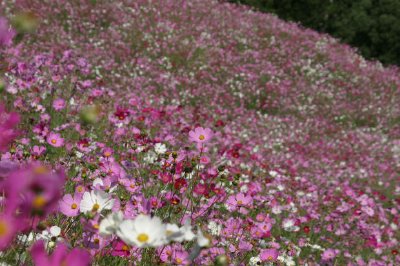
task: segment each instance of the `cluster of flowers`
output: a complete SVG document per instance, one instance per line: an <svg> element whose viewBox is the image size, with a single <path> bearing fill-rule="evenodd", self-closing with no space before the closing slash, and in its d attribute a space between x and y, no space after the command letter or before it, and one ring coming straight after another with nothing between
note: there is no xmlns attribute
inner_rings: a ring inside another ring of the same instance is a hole
<svg viewBox="0 0 400 266"><path fill-rule="evenodd" d="M34 263L38 265L106 265L269 265L273 264L298 265L317 263L331 265L399 265L400 188L398 182L400 163L399 91L400 77L398 68L384 68L378 63L365 61L352 50L333 39L282 21L275 17L216 0L110 1L59 1L36 2L20 0L0 2L0 10L12 15L14 31L5 19L0 19L0 102L0 175L1 179L0 262L13 265Z"/></svg>

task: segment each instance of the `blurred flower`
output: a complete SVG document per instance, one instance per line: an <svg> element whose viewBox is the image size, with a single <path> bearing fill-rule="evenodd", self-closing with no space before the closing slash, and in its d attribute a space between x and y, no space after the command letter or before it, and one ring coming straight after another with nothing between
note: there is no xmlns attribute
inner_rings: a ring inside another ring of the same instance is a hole
<svg viewBox="0 0 400 266"><path fill-rule="evenodd" d="M122 223L123 219L123 213L121 212L114 212L105 217L100 223L99 228L99 233L104 236L110 235L116 233L117 230L120 224Z"/></svg>
<svg viewBox="0 0 400 266"><path fill-rule="evenodd" d="M3 46L8 46L12 44L12 40L15 35L15 31L11 28L7 21L4 17L0 17L0 47Z"/></svg>
<svg viewBox="0 0 400 266"><path fill-rule="evenodd" d="M59 98L53 101L53 105L52 105L55 110L58 111L59 111L65 108L66 104L65 100L61 98Z"/></svg>
<svg viewBox="0 0 400 266"><path fill-rule="evenodd" d="M33 246L31 250L31 254L33 262L37 265L44 266L65 265L84 266L89 265L91 260L89 253L84 250L76 248L72 249L69 253L67 246L63 244L58 244L56 248L49 256L46 251L44 241L38 240Z"/></svg>
<svg viewBox="0 0 400 266"><path fill-rule="evenodd" d="M6 151L10 142L12 142L14 138L18 135L18 131L14 129L18 123L19 123L20 119L19 115L16 113L7 113L3 105L1 103L0 105L0 152Z"/></svg>

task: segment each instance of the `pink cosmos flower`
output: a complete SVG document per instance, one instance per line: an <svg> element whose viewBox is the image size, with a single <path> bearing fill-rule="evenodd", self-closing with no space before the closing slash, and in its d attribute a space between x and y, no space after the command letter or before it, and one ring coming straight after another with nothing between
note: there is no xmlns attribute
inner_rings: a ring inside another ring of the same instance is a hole
<svg viewBox="0 0 400 266"><path fill-rule="evenodd" d="M230 210L233 211L237 210L238 208L245 207L249 206L252 202L252 197L250 196L246 196L246 195L242 193L238 193L237 195L231 195L226 202Z"/></svg>
<svg viewBox="0 0 400 266"><path fill-rule="evenodd" d="M73 197L71 194L66 194L62 199L59 204L59 210L65 215L69 217L73 217L78 215L79 213L80 203L81 199L81 195L77 194L76 193Z"/></svg>
<svg viewBox="0 0 400 266"><path fill-rule="evenodd" d="M326 261L329 260L330 260L336 257L339 252L340 251L332 249L328 248L330 249L326 249L321 256L322 260Z"/></svg>
<svg viewBox="0 0 400 266"><path fill-rule="evenodd" d="M50 256L47 254L44 241L37 241L33 246L31 250L32 259L36 265L45 266L64 265L85 266L90 264L91 259L90 254L86 251L82 249L75 248L68 252L68 247L64 244L60 243L52 253Z"/></svg>
<svg viewBox="0 0 400 266"><path fill-rule="evenodd" d="M260 256L261 260L266 261L275 261L278 257L279 253L278 250L274 249L264 249L260 254Z"/></svg>
<svg viewBox="0 0 400 266"><path fill-rule="evenodd" d="M6 249L14 237L15 234L17 230L17 220L16 220L9 214L1 214L0 217L0 250L2 250Z"/></svg>
<svg viewBox="0 0 400 266"><path fill-rule="evenodd" d="M11 29L6 19L2 17L0 17L0 47L3 46L8 46L12 44L12 40L15 35L15 31Z"/></svg>
<svg viewBox="0 0 400 266"><path fill-rule="evenodd" d="M58 111L59 111L65 108L66 104L65 105L65 100L61 98L59 98L53 101L53 108Z"/></svg>
<svg viewBox="0 0 400 266"><path fill-rule="evenodd" d="M61 138L60 134L51 132L47 138L47 143L54 147L60 147L64 145L64 140L65 139Z"/></svg>
<svg viewBox="0 0 400 266"><path fill-rule="evenodd" d="M212 137L213 137L213 133L211 129L207 128L198 127L193 130L189 132L189 140L190 140L197 143L204 143L209 142Z"/></svg>
<svg viewBox="0 0 400 266"><path fill-rule="evenodd" d="M0 152L6 151L8 147L8 146L18 134L18 132L14 129L19 122L20 118L18 114L16 113L6 113L4 106L0 104Z"/></svg>

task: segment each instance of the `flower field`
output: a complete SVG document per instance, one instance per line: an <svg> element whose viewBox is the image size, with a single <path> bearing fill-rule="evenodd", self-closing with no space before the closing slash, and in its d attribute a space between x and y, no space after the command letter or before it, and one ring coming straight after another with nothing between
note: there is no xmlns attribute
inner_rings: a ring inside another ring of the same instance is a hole
<svg viewBox="0 0 400 266"><path fill-rule="evenodd" d="M52 1L5 0L0 3L0 249L1 265L276 265L400 265L400 70L395 67L385 68L379 63L364 60L355 50L328 36L283 21L272 15L254 12L244 7L213 0L190 0Z"/></svg>

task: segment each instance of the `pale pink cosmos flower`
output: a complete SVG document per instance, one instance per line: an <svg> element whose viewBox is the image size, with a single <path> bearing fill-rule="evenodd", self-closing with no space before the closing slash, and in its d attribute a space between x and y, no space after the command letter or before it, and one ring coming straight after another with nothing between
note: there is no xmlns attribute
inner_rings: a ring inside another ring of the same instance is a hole
<svg viewBox="0 0 400 266"><path fill-rule="evenodd" d="M234 211L241 208L242 207L247 207L252 204L252 197L250 196L246 196L246 195L242 193L238 193L237 195L232 195L227 199L226 203L231 211Z"/></svg>
<svg viewBox="0 0 400 266"><path fill-rule="evenodd" d="M211 129L207 128L198 127L193 130L189 132L189 140L190 140L197 143L205 143L210 141L210 140L213 136L214 135Z"/></svg>
<svg viewBox="0 0 400 266"><path fill-rule="evenodd" d="M59 111L65 108L66 104L64 99L60 98L59 98L53 101L53 108L58 111Z"/></svg>
<svg viewBox="0 0 400 266"><path fill-rule="evenodd" d="M60 134L52 132L48 135L47 139L47 143L54 147L60 147L64 145L64 140L65 139L61 138Z"/></svg>
<svg viewBox="0 0 400 266"><path fill-rule="evenodd" d="M260 253L260 257L262 261L271 261L269 262L275 261L278 257L279 253L278 250L274 249L265 249Z"/></svg>
<svg viewBox="0 0 400 266"><path fill-rule="evenodd" d="M71 194L66 194L62 199L59 204L59 210L65 215L69 217L73 217L78 215L79 213L81 199L81 195L76 195L72 196Z"/></svg>

